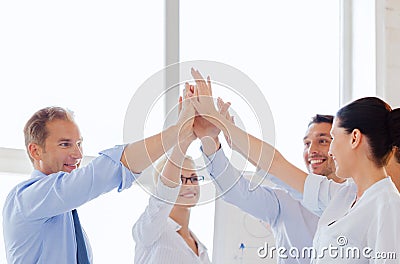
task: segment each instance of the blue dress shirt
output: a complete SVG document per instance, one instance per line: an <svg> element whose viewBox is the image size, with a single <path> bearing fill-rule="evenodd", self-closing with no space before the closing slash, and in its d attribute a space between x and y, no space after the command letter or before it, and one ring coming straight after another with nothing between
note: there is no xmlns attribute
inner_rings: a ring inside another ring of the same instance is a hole
<svg viewBox="0 0 400 264"><path fill-rule="evenodd" d="M45 264L76 264L76 246L74 226L71 210L117 187L119 191L130 187L135 179L139 176L128 170L120 161L121 156L125 146L121 145L101 152L100 156L91 161L88 165L74 170L70 173L60 172L46 175L37 170L33 171L30 179L19 184L13 188L6 199L3 210L3 230L8 263L19 264L28 264L32 263ZM92 256L89 241L85 238L88 254L92 264Z"/></svg>
<svg viewBox="0 0 400 264"><path fill-rule="evenodd" d="M227 202L234 205L257 218L264 221L270 225L275 238L275 248L284 247L287 251L281 258L277 257L278 263L297 263L306 264L310 263L310 258L302 257L297 258L288 253L290 249L295 248L301 252L304 248L312 246L313 238L317 228L319 217L309 211L302 205L301 201L294 199L300 197L294 189L291 190L292 194L285 190L278 188L273 188L265 186L260 186L251 192L249 189L249 181L242 176L240 171L233 167L229 162L221 148L212 157L203 156L206 160L207 168L212 178L214 178L217 190L223 194L222 198Z"/></svg>

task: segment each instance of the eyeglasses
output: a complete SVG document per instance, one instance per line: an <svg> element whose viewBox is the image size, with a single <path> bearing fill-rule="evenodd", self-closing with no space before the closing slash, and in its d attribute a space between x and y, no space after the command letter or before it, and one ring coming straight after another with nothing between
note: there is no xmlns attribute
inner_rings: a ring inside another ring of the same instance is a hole
<svg viewBox="0 0 400 264"><path fill-rule="evenodd" d="M198 184L200 182L204 180L204 176L197 176L185 177L181 175L181 180L182 184L187 184L188 180L190 180L191 184Z"/></svg>

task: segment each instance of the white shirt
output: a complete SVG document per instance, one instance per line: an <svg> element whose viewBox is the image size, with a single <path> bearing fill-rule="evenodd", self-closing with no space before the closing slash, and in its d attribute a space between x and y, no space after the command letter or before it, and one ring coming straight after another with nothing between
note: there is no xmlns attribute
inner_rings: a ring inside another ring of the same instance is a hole
<svg viewBox="0 0 400 264"><path fill-rule="evenodd" d="M169 215L174 205L165 201L174 201L177 199L181 186L174 188L170 188L165 186L160 179L157 184L156 195L164 200L162 201L152 195L149 199L149 203L144 212L133 226L132 232L133 238L136 244L135 249L135 258L134 263L141 264L156 264L160 263L167 264L171 263L176 264L211 264L207 253L207 249L190 230L191 234L197 243L199 256L197 256L184 240L177 232L182 227L171 219Z"/></svg>
<svg viewBox="0 0 400 264"><path fill-rule="evenodd" d="M306 179L304 193L304 204L311 209L324 211L320 219L313 243L315 249L319 256L313 259L312 263L400 263L400 195L390 178L383 179L369 187L352 207L356 197L356 184L341 185L320 176L310 174ZM386 259L379 259L379 255L386 254ZM393 254L397 254L395 260ZM323 252L324 247L328 248Z"/></svg>
<svg viewBox="0 0 400 264"><path fill-rule="evenodd" d="M285 190L264 186L260 186L253 191L249 191L249 181L242 177L241 172L231 165L225 155L221 148L215 154L209 157L203 155L206 160L207 168L216 185L217 190L223 194L222 198L227 202L236 206L242 210L267 223L270 224L275 240L275 247L287 249L280 257L275 251L275 256L279 264L300 264L309 264L311 259L301 257L294 253L289 253L296 249L301 250L306 247L311 247L314 235L317 228L319 217L307 210L300 202L294 198ZM270 255L265 258L270 258Z"/></svg>

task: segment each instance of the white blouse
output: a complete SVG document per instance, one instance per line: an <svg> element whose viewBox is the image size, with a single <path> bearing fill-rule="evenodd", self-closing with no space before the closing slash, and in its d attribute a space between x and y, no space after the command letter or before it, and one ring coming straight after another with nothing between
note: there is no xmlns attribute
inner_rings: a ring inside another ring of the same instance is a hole
<svg viewBox="0 0 400 264"><path fill-rule="evenodd" d="M197 264L211 264L208 256L207 249L190 230L191 234L197 243L199 256L197 256L184 240L177 232L182 227L169 217L169 215L174 205L164 201L176 201L181 185L174 188L170 188L166 186L159 179L156 191L157 197L164 199L160 200L152 195L149 199L149 203L144 212L133 226L132 232L133 238L136 244L135 249L135 258L134 263L141 264L151 264L160 263L167 264L171 263L178 264L180 263L185 264L190 263Z"/></svg>
<svg viewBox="0 0 400 264"><path fill-rule="evenodd" d="M312 211L324 211L320 219L313 243L314 256L311 263L400 263L400 195L390 178L385 178L374 184L366 190L357 202L352 206L356 198L356 184L338 184L324 177L310 174L306 179L303 203Z"/></svg>

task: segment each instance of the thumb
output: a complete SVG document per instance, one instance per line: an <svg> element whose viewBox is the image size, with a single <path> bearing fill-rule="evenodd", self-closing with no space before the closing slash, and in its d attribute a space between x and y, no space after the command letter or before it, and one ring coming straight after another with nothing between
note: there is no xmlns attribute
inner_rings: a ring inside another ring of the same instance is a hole
<svg viewBox="0 0 400 264"><path fill-rule="evenodd" d="M211 83L210 76L207 76L207 82L210 94L211 97L212 95Z"/></svg>
<svg viewBox="0 0 400 264"><path fill-rule="evenodd" d="M194 109L198 111L200 107L200 103L196 100L196 97L191 97L190 96L189 101L194 108Z"/></svg>
<svg viewBox="0 0 400 264"><path fill-rule="evenodd" d="M178 102L179 102L178 105L178 113L180 113L182 109L182 96L180 96Z"/></svg>

